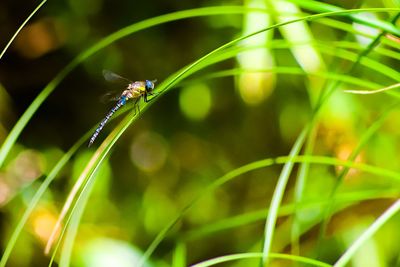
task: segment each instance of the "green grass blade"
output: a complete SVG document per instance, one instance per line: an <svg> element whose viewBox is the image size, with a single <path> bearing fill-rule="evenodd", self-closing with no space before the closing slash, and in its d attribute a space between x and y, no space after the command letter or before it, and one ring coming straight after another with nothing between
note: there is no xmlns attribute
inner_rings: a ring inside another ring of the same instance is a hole
<svg viewBox="0 0 400 267"><path fill-rule="evenodd" d="M80 221L83 215L84 211L89 199L90 194L94 186L95 179L91 179L87 184L79 197L76 202L76 209L71 211L71 218L68 224L65 239L64 241L59 264L60 267L66 267L70 266L70 258L72 254L73 247L75 238L77 234L79 225L80 225Z"/></svg>
<svg viewBox="0 0 400 267"><path fill-rule="evenodd" d="M183 267L187 266L186 259L186 245L184 242L180 241L178 241L178 242L173 253L173 258L171 266L174 267Z"/></svg>
<svg viewBox="0 0 400 267"><path fill-rule="evenodd" d="M272 26L265 29L260 30L253 33L236 39L220 47L201 58L181 71L177 75L173 75L172 78L167 79L160 87L162 88L161 91L163 93L171 88L175 84L187 76L186 73L187 72L195 67L203 61L214 55L216 53L235 44L259 33L267 30L272 29L286 25L292 23L308 19L314 19L328 15L326 12L325 14L321 14L313 15L307 17L286 22L277 24ZM287 180L293 165L292 163L288 163L288 167L284 169L283 175L281 177L281 183L279 189L276 193L275 201L273 203L274 206L272 210L276 212L279 205L279 200L284 193L280 191L283 191L286 185ZM266 222L266 246L264 246L263 251L268 254L272 240L273 225L275 224L276 220L276 214L272 216L270 212L269 222ZM145 253L145 256L150 253L150 255L155 248L155 244L157 245L163 239L159 237L165 234L163 230L156 238ZM303 137L295 144L297 144L292 151L293 152L292 156L297 155L295 152L298 153L305 138L308 128L299 136ZM339 13L334 12L333 11L334 15ZM340 10L339 14L343 14ZM166 228L170 227L169 224ZM326 101L327 97L324 98ZM146 252L151 251L148 253Z"/></svg>
<svg viewBox="0 0 400 267"><path fill-rule="evenodd" d="M268 258L269 258L275 226L278 215L279 209L283 196L289 177L294 165L294 163L292 159L300 153L300 150L306 138L307 134L309 130L309 127L305 127L297 139L293 147L290 152L289 157L290 160L285 164L279 177L272 198L265 226L263 251L263 255L262 259L264 264L266 263Z"/></svg>
<svg viewBox="0 0 400 267"><path fill-rule="evenodd" d="M400 87L400 83L397 83L386 87L374 90L345 90L344 92L348 93L357 94L375 94L385 92L391 90L396 89Z"/></svg>
<svg viewBox="0 0 400 267"><path fill-rule="evenodd" d="M148 19L131 25L121 29L104 38L86 50L81 53L62 70L58 74L41 92L30 105L21 117L8 135L0 150L0 167L2 166L6 157L22 131L40 106L44 101L55 89L67 75L81 63L92 55L116 41L122 38L139 31L165 23L177 20L194 17L220 15L225 14L241 14L247 12L262 11L266 12L265 10L255 9L248 9L238 6L222 6L220 7L207 7L195 9L180 11Z"/></svg>
<svg viewBox="0 0 400 267"><path fill-rule="evenodd" d="M326 71L312 72L307 73L299 67L294 67L278 66L273 68L265 69L248 69L238 68L219 71L204 75L199 78L191 79L186 82L182 82L182 86L184 83L185 85L194 83L205 80L219 78L233 76L248 72L272 72L280 74L303 75L314 76L328 79L330 80L339 81L350 85L354 85L365 88L378 88L379 84L363 79L358 78L348 75L340 74Z"/></svg>
<svg viewBox="0 0 400 267"><path fill-rule="evenodd" d="M46 245L45 252L47 255L56 239L56 235L59 229L61 229L61 233L58 238L55 248L54 248L49 266L51 266L56 254L65 234L67 234L63 248L64 250L62 255L63 267L69 264L71 252L73 247L74 240L78 229L81 217L84 211L84 208L90 195L90 192L95 181L94 179L91 179L98 169L93 163L101 153L95 153L88 164L71 191L55 226ZM61 227L61 223L65 217L67 218L64 227ZM101 163L104 159L104 156L100 161ZM78 193L79 189L81 189L79 195ZM68 205L68 209L64 208Z"/></svg>
<svg viewBox="0 0 400 267"><path fill-rule="evenodd" d="M218 257L205 261L192 265L190 267L206 267L216 265L222 263L239 260L248 259L260 258L264 255L261 253L251 252L249 253L241 253L222 256ZM311 266L328 267L332 266L332 265L319 261L304 257L285 254L271 253L268 257L275 259L282 259L300 263L305 264Z"/></svg>
<svg viewBox="0 0 400 267"><path fill-rule="evenodd" d="M40 199L52 181L53 181L64 166L77 151L88 139L95 129L97 128L98 124L96 124L70 148L51 170L30 201L28 206L11 235L10 239L7 243L4 253L0 261L0 267L4 267L19 236L21 232L29 217L38 203ZM124 113L123 109L119 113L114 116L111 120L113 120L120 116Z"/></svg>
<svg viewBox="0 0 400 267"><path fill-rule="evenodd" d="M400 30L396 26L391 23L384 21L368 17L358 14L346 14L346 16L353 21L365 25L380 29L386 32L399 36ZM333 12L344 11L345 9L318 1L306 0L288 0L288 1L296 4L301 7L312 11L321 13L324 12ZM395 9L390 11L396 11Z"/></svg>
<svg viewBox="0 0 400 267"><path fill-rule="evenodd" d="M284 167L278 180L278 182L274 192L270 206L270 211L267 218L266 223L264 236L263 255L263 262L266 263L271 248L273 235L275 227L278 212L280 205L291 171L293 167L293 163L287 163ZM314 114L314 119L306 126L297 139L290 153L291 156L295 156L299 154L301 148L310 130L314 128L315 119L320 109L325 102L336 88L336 86L331 86L327 92L320 100L315 109ZM305 170L303 168L303 174L306 174ZM356 61L357 63L360 59L358 57ZM388 70L392 72L392 69Z"/></svg>
<svg viewBox="0 0 400 267"><path fill-rule="evenodd" d="M399 104L397 103L390 107L384 112L381 115L362 135L359 142L352 152L348 158L349 161L354 161L361 150L365 145L384 123L387 117ZM329 220L331 215L334 204L335 195L337 192L345 177L350 169L349 167L345 167L338 175L336 181L332 190L329 197L330 201L329 205L326 208L323 213L323 219L318 239L318 243L320 244L327 229Z"/></svg>
<svg viewBox="0 0 400 267"><path fill-rule="evenodd" d="M101 146L92 157L87 165L77 180L68 196L54 228L46 246L45 251L46 254L49 253L58 231L61 227L61 224L66 215L67 215L68 211L73 204L77 195L82 188L82 193L83 193L86 185L90 183L90 179L93 175L99 166L100 165L95 163L101 163L104 159L107 153L100 153L106 151L106 147ZM63 226L66 227L67 225Z"/></svg>
<svg viewBox="0 0 400 267"><path fill-rule="evenodd" d="M53 168L38 189L33 197L29 202L28 206L11 235L10 240L8 240L6 247L1 259L0 263L0 267L5 267L7 262L19 236L21 232L29 217L38 203L40 199L52 181L53 181L60 171L86 139L87 138L82 138L66 153L62 157Z"/></svg>
<svg viewBox="0 0 400 267"><path fill-rule="evenodd" d="M32 12L27 18L21 25L14 34L4 48L0 54L0 61L1 59L11 44L22 29L26 24L37 12L47 1L48 0L43 0Z"/></svg>
<svg viewBox="0 0 400 267"><path fill-rule="evenodd" d="M334 158L319 156L298 156L294 157L284 156L285 157L270 158L257 161L248 164L233 170L218 178L215 181L200 192L181 210L179 214L164 227L155 238L145 252L143 262L153 253L156 248L167 235L167 234L176 224L199 200L224 184L246 173L259 169L279 164L308 162L308 163L329 165L336 166L341 166L358 169L365 172L392 179L396 181L400 182L400 174L397 172L384 169L377 167L364 164L341 160ZM266 216L266 212L263 217L264 219Z"/></svg>
<svg viewBox="0 0 400 267"><path fill-rule="evenodd" d="M257 11L264 12L268 12L267 10L251 9L238 6L224 6L220 7L208 7L196 9L180 11L152 18L126 27L116 32L101 40L91 47L81 53L62 70L43 90L35 99L18 121L11 131L0 149L0 168L9 152L24 128L36 111L48 96L69 73L82 62L89 57L103 48L124 37L141 30L172 21L193 17L227 14L239 14ZM300 21L311 20L330 16L349 15L353 13L366 12L381 12L400 11L398 8L370 8L368 9L363 9L343 10L312 15L278 24L266 29L259 31L261 32ZM380 29L386 23L374 20L369 23ZM226 44L227 47L243 40L238 38L237 41ZM400 31L393 33L399 35Z"/></svg>
<svg viewBox="0 0 400 267"><path fill-rule="evenodd" d="M269 210L267 209L260 210L249 212L211 223L192 230L189 230L182 235L185 240L190 241L203 238L208 235L212 235L225 230L251 224L263 220L265 220ZM341 206L334 212L345 209L352 205L368 200L394 199L399 196L400 190L386 189L384 190L368 190L341 194L335 198L335 203ZM318 208L322 209L329 204L329 200L324 200L316 199L314 200L309 200L296 203L296 202L283 205L279 211L279 217L294 215L298 210L304 210L312 208ZM316 225L322 221L320 217L312 226ZM299 236L307 231L302 228L302 232L299 232Z"/></svg>
<svg viewBox="0 0 400 267"><path fill-rule="evenodd" d="M362 245L369 239L388 221L395 215L400 211L400 200L398 200L390 206L364 233L358 237L358 238L348 249L339 259L334 265L336 267L343 267L347 265L351 258Z"/></svg>
<svg viewBox="0 0 400 267"><path fill-rule="evenodd" d="M355 149L354 149L349 157L350 160L355 160L362 147L363 147L372 136L380 127L385 119L388 115L397 105L396 104L388 108L387 111L383 113L377 121L375 121L363 135L359 143ZM338 178L330 195L331 197L331 203L324 212L322 225L320 230L317 243L320 244L322 241L324 233L325 234L329 219L332 206L333 206L334 196L342 181L349 170L349 168L345 168L338 176ZM358 55L357 59L351 67L348 72L350 75L363 60L379 43L385 33L383 32L376 36L376 38ZM398 14L392 18L391 22L395 23L399 19L399 14ZM337 82L335 85L336 86L340 85Z"/></svg>
<svg viewBox="0 0 400 267"><path fill-rule="evenodd" d="M59 220L55 229L57 230L70 207L78 192L80 187L92 179L94 173L110 150L116 141L123 133L138 117L130 114L122 121L106 139L97 151L90 162L82 173L80 178L74 187L66 202L60 215ZM255 32L245 36L240 37L212 51L198 60L168 78L162 83L159 85L159 89L162 95L174 86L178 82L197 70L196 68L223 50L257 34L268 30L292 23L309 19L314 19L322 17L361 11L362 9L355 11L355 10L335 12L322 14L313 15L306 17L278 24ZM46 247L48 252L50 245L54 240L54 236L53 236ZM142 109L142 111L146 110L152 103L145 105ZM376 10L383 11L383 9L367 9L368 10Z"/></svg>

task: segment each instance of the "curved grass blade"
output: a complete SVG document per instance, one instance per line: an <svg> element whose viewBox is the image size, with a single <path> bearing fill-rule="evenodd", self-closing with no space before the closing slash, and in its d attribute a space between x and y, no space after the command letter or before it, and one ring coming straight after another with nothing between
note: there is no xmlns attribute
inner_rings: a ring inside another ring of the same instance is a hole
<svg viewBox="0 0 400 267"><path fill-rule="evenodd" d="M186 259L187 256L185 255L187 254L186 249L186 244L183 242L178 242L174 250L173 255L171 267L183 267L187 266Z"/></svg>
<svg viewBox="0 0 400 267"><path fill-rule="evenodd" d="M313 76L324 78L331 80L338 81L351 85L354 85L374 89L380 86L379 84L358 78L348 75L340 74L332 72L325 71L313 72L305 72L299 67L292 67L278 66L273 68L265 69L245 69L241 68L229 69L215 72L211 74L207 74L198 78L189 80L185 82L180 83L185 85L195 83L201 81L212 79L225 77L234 76L244 73L263 72L274 72L280 74L300 75Z"/></svg>
<svg viewBox="0 0 400 267"><path fill-rule="evenodd" d="M84 190L82 190L82 193L77 200L75 205L76 209L71 211L71 219L68 219L68 226L66 234L65 243L64 241L59 264L60 267L66 267L70 266L70 256L72 253L74 243L74 239L78 231L79 224L82 217L90 196L90 194L94 186L95 179L91 179L85 186Z"/></svg>
<svg viewBox="0 0 400 267"><path fill-rule="evenodd" d="M237 6L222 6L220 7L206 7L181 11L170 13L138 22L121 29L113 33L81 53L59 72L55 78L51 81L49 83L33 101L15 125L0 148L0 167L2 166L6 157L19 136L31 118L44 101L55 89L67 75L81 63L92 55L116 41L131 34L154 26L173 21L195 17L232 14L241 14L252 11L267 12L266 10L262 10L255 8L250 9Z"/></svg>
<svg viewBox="0 0 400 267"><path fill-rule="evenodd" d="M61 170L70 159L77 151L86 141L90 136L93 131L98 126L94 126L71 147L62 157L56 164L45 179L30 201L28 206L22 216L19 220L7 243L5 250L0 261L0 267L5 267L7 262L19 236L22 230L28 219L31 214L46 190L50 184L56 177ZM117 118L120 115L116 115Z"/></svg>
<svg viewBox="0 0 400 267"><path fill-rule="evenodd" d="M57 249L70 222L76 208L77 208L77 204L85 193L90 184L94 183L93 177L99 167L105 158L108 154L113 145L117 140L117 138L112 138L114 134L119 135L117 129L126 125L126 121L136 120L138 116L135 112L131 112L113 131L103 142L94 154L77 180L68 197L61 212L51 235L49 239L45 249L45 253L48 254L56 237L56 234L61 227L62 220L67 216L69 209L70 211L64 226L58 239L57 245L53 252L52 259L54 259ZM69 239L74 239L75 235L69 235ZM123 133L121 131L120 135ZM71 242L67 240L66 242ZM75 197L77 198L75 201ZM64 260L68 261L67 259Z"/></svg>
<svg viewBox="0 0 400 267"><path fill-rule="evenodd" d="M293 168L293 164L289 163L284 165L284 167L278 180L278 182L274 192L270 206L270 211L266 222L264 239L263 251L264 255L263 259L263 263L266 263L271 248L273 235L279 208L290 174ZM336 84L326 89L327 92L324 96L324 91L322 91L319 101L315 108L312 120L303 130L300 134L290 152L290 155L294 156L299 154L302 146L306 140L306 136L311 133L310 137L312 138L313 134L314 125L318 113L323 104L336 89L337 81ZM307 164L303 164L300 169L296 192L296 196L301 196L301 191L304 187L304 178L308 171L308 167ZM312 140L306 144L306 152L309 153L312 149ZM365 57L363 52L361 56L358 56L351 70L361 61L361 57ZM295 226L293 229L295 235L297 231ZM395 72L394 75L398 75Z"/></svg>
<svg viewBox="0 0 400 267"><path fill-rule="evenodd" d="M355 10L352 10L313 15L278 24L255 32L248 35L237 38L214 50L170 77L163 83L159 85L161 95L167 91L178 82L192 73L196 66L205 61L220 51L257 34L268 30L300 21L315 19L323 17L356 12L360 12L368 10L378 10L382 11L384 9L359 9ZM136 120L137 116L130 116L125 119L109 136L100 147L82 174L82 181L80 178L76 185L78 188L91 179L95 171L104 159L104 158L116 141L130 125L132 123ZM72 204L72 200L76 197L75 196L79 191L74 187L67 201L59 218L57 225L59 227L69 208ZM55 239L51 238L47 246L47 251ZM145 105L142 110L146 110L150 104Z"/></svg>
<svg viewBox="0 0 400 267"><path fill-rule="evenodd" d="M284 166L280 175L276 186L273 194L270 206L269 211L265 225L264 236L263 255L262 260L263 264L267 264L267 261L271 252L270 251L272 244L273 235L279 209L289 177L294 165L292 159L300 153L300 150L306 138L307 134L313 125L313 121L306 126L300 134L292 148L289 154L290 159Z"/></svg>
<svg viewBox="0 0 400 267"><path fill-rule="evenodd" d="M388 116L395 108L399 106L399 103L395 103L384 111L364 133L361 137L359 142L356 146L351 153L348 158L349 161L354 161L364 146L372 137L379 129L383 124ZM327 229L328 223L331 216L333 206L336 193L342 183L350 168L346 167L337 175L337 178L332 190L329 194L330 203L326 208L323 213L323 220L318 239L318 243L321 243L324 235Z"/></svg>
<svg viewBox="0 0 400 267"><path fill-rule="evenodd" d="M302 200L304 190L309 169L309 165L306 163L301 164L296 182L295 189L295 199L297 203ZM362 64L362 59L366 57L377 45L385 34L385 30L373 38L371 43L357 55L357 58L352 65L347 73L351 74L360 63ZM294 252L295 250L298 254L299 241L298 238L300 229L299 231L300 226L298 214L296 212L292 226L292 246ZM306 144L305 151L305 155L311 154L314 148L316 133L315 127L314 126L310 133ZM318 240L318 244L322 239L322 235L325 231L327 219L329 212L326 212L324 218L323 223ZM392 24L396 22L399 17L399 13L393 17L391 21ZM332 88L337 88L341 81L337 80L333 84ZM342 172L343 176L347 173L348 169ZM333 196L332 198L332 204L333 202ZM329 205L327 209L329 211Z"/></svg>
<svg viewBox="0 0 400 267"><path fill-rule="evenodd" d="M197 264L191 265L191 267L206 267L216 265L222 263L233 261L241 260L245 259L260 258L263 256L262 253L251 252L247 253L241 253L222 256L211 259ZM272 259L282 259L304 264L311 266L326 267L330 267L333 266L324 262L304 257L285 254L276 253L272 253L268 256Z"/></svg>
<svg viewBox="0 0 400 267"><path fill-rule="evenodd" d="M85 139L81 137L81 140L77 143L61 158L50 172L38 189L33 197L29 202L29 205L22 216L14 230L10 238L7 242L5 250L0 261L0 267L5 267L17 240L21 232L29 217L38 203L41 197L52 181L54 180L56 176L67 162L68 162L71 157L83 143Z"/></svg>
<svg viewBox="0 0 400 267"><path fill-rule="evenodd" d="M317 244L318 242L318 247L319 249L322 241L327 228L328 222L330 218L331 214L330 210L333 205L334 200L334 196L342 181L349 170L350 169L346 168L339 173L338 178L330 194L331 201L331 205L328 206L323 215L323 220L322 225L319 232ZM364 145L380 127L384 120L391 110L397 106L397 103L388 108L380 117L377 121L375 121L363 135L360 141L349 157L349 159L354 160ZM353 72L360 63L362 63L365 58L379 43L383 36L384 36L385 32L382 32L376 36L374 40L359 54L356 61L351 67L348 72L349 74ZM400 13L399 13L392 18L391 22L394 23L399 19ZM333 85L336 86L340 85L337 83ZM320 253L318 249L317 254Z"/></svg>
<svg viewBox="0 0 400 267"><path fill-rule="evenodd" d="M336 267L343 267L347 265L351 258L362 245L370 238L388 221L395 215L400 211L400 200L398 200L390 206L365 232L361 235L359 237L348 249L339 259L334 265Z"/></svg>
<svg viewBox="0 0 400 267"><path fill-rule="evenodd" d="M192 230L189 230L182 235L183 240L188 241L197 240L216 233L226 230L257 222L265 219L269 211L267 208L260 210L249 212L220 220L200 227ZM335 203L340 204L340 206L334 212L345 209L354 204L369 200L394 199L400 195L400 190L387 189L383 190L379 189L380 190L370 190L355 192L341 194L335 198ZM323 200L318 199L314 200L310 200L299 202L295 202L283 205L279 211L279 217L284 217L293 215L298 210L314 208L318 208L322 209L329 204L329 200ZM306 229L302 229L302 231L299 235L303 234L311 228L316 226L322 220L319 218ZM288 246L290 241L283 243L281 242L283 247ZM332 166L338 166L333 163Z"/></svg>
<svg viewBox="0 0 400 267"><path fill-rule="evenodd" d="M399 34L399 28L392 23L385 21L383 21L368 17L364 16L361 14L348 14L347 17L349 17L352 21L357 22L364 25L380 29L388 33L391 33L398 36ZM317 1L307 0L287 0L290 2L294 3L300 7L316 12L322 13L327 12L334 12L345 11L345 9L336 6L321 2ZM399 11L393 10L391 10L397 12Z"/></svg>
<svg viewBox="0 0 400 267"><path fill-rule="evenodd" d="M120 39L135 32L168 22L187 18L205 16L228 14L240 14L257 11L262 12L268 12L268 10L253 8L246 8L239 6L223 6L221 7L207 7L195 9L180 11L152 18L133 24L115 32L100 41L80 54L73 60L62 70L58 74L41 92L35 99L20 118L7 137L0 149L0 167L2 166L6 157L22 131L33 115L44 101L50 94L71 71L86 59L103 48ZM341 15L345 16L353 13L366 12L381 12L400 11L400 9L394 8L369 8L361 9L345 10L330 12L308 16L280 24L278 27L299 21L307 20L311 20L324 17ZM374 27L382 29L395 35L400 36L400 30L392 27L386 22L375 20L369 22Z"/></svg>
<svg viewBox="0 0 400 267"><path fill-rule="evenodd" d="M178 82L183 79L187 76L191 74L190 70L194 71L196 66L210 58L215 54L222 50L231 46L245 39L264 31L285 25L299 21L305 20L309 20L327 16L338 15L334 11L331 15L331 13L312 15L307 17L294 20L282 23L257 31L253 33L236 39L214 50L208 54L191 64L187 67L180 71L176 74L171 76L159 86L159 90L161 94L165 93L167 91ZM119 138L129 125L131 123L136 119L134 118L130 119L128 118L127 122L129 122L128 125L121 124L121 127L115 128L115 135L110 143L112 146L115 142L115 138ZM148 255L150 255L155 247L150 246L146 252L143 258L142 265L147 259ZM150 105L146 105L143 110L147 109ZM338 13L343 14L343 11ZM288 174L289 170L285 173ZM354 12L353 10L349 12ZM113 136L111 134L109 137ZM350 11L346 11L345 13Z"/></svg>
<svg viewBox="0 0 400 267"><path fill-rule="evenodd" d="M19 220L17 225L12 233L10 238L7 242L5 250L0 261L0 267L5 267L14 246L21 232L29 217L38 203L40 199L50 184L56 177L63 167L76 152L83 143L85 143L92 133L97 126L96 124L70 148L61 158L52 169L44 180L35 194L29 202L29 204L22 216ZM115 115L114 119L121 115L124 112L119 112L121 113Z"/></svg>
<svg viewBox="0 0 400 267"><path fill-rule="evenodd" d="M374 90L345 90L343 91L347 93L358 94L375 94L385 92L390 90L399 88L400 87L400 83L397 83L380 89Z"/></svg>
<svg viewBox="0 0 400 267"><path fill-rule="evenodd" d="M59 81L54 82L53 84L54 88L62 79L61 77L59 80ZM72 70L72 69L73 68L69 69ZM57 79L53 80L54 81ZM57 76L59 77L61 76ZM122 38L122 37L121 36L121 38ZM90 53L89 52L89 54L90 54ZM49 83L49 85L50 85L50 84Z"/></svg>
<svg viewBox="0 0 400 267"><path fill-rule="evenodd" d="M5 47L0 54L0 61L1 59L11 44L22 29L26 24L37 12L47 1L48 0L43 0L32 12L27 18L21 25L14 34L6 45Z"/></svg>
<svg viewBox="0 0 400 267"><path fill-rule="evenodd" d="M152 242L145 252L143 256L142 264L146 261L165 237L167 234L176 224L201 198L210 193L224 184L243 174L259 169L275 165L277 164L298 163L306 162L316 164L325 164L335 166L343 166L358 169L373 174L393 179L400 182L400 175L398 172L386 170L381 168L359 163L344 161L333 158L318 156L296 156L294 157L287 156L283 157L265 159L253 162L233 170L218 178L212 183L194 197L181 211L178 216L169 222L159 233ZM264 218L267 216L264 213Z"/></svg>

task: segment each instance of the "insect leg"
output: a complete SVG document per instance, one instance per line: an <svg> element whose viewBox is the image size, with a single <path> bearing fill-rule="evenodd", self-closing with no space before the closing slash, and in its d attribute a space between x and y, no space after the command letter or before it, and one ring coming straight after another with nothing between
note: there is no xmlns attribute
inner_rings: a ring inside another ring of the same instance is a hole
<svg viewBox="0 0 400 267"><path fill-rule="evenodd" d="M134 108L135 110L134 117L137 113L138 111L140 116L140 109L139 105L140 101L139 102L140 98L141 97L137 98L136 97L134 104Z"/></svg>
<svg viewBox="0 0 400 267"><path fill-rule="evenodd" d="M147 98L147 94L145 95L144 100L147 104L149 102L151 101L157 97L160 93L147 93L153 97L149 99Z"/></svg>

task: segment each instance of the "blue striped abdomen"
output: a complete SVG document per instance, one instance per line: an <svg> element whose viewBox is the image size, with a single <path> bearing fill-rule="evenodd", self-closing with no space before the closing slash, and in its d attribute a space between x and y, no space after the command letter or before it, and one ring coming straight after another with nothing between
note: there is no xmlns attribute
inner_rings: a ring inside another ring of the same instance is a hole
<svg viewBox="0 0 400 267"><path fill-rule="evenodd" d="M117 105L112 108L101 122L93 134L89 141L88 146L89 147L93 144L100 132L104 127L109 120L116 111L126 103L126 97L122 97L117 103Z"/></svg>

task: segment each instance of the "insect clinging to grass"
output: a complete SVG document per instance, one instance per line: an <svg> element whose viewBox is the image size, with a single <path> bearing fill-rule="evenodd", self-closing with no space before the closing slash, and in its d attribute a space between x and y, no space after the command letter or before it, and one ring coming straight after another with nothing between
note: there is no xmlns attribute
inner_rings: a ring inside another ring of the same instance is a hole
<svg viewBox="0 0 400 267"><path fill-rule="evenodd" d="M100 132L115 112L127 103L128 100L132 99L134 102L134 109L139 108L138 105L141 98L143 98L146 103L155 98L150 99L149 96L155 96L154 92L153 92L155 85L156 80L152 80L137 81L133 82L130 80L112 72L108 70L103 70L103 74L104 78L108 81L114 82L116 81L123 82L127 84L126 89L122 93L117 99L117 103L107 114L101 122L93 134L89 141L88 146L89 147L93 144Z"/></svg>

